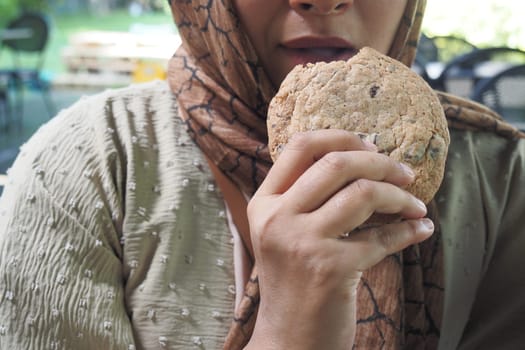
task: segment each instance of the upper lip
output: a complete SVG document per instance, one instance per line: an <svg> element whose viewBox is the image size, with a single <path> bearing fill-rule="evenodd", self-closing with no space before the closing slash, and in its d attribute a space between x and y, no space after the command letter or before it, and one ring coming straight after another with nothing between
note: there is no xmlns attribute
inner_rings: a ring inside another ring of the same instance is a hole
<svg viewBox="0 0 525 350"><path fill-rule="evenodd" d="M307 36L303 36L282 42L282 46L292 49L322 48L354 48L354 46L348 41L340 37L334 37L336 36L329 37Z"/></svg>

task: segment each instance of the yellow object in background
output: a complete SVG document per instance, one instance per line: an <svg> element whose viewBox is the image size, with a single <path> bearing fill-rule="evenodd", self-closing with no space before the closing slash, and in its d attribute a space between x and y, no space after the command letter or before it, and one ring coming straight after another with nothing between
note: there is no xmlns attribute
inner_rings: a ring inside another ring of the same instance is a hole
<svg viewBox="0 0 525 350"><path fill-rule="evenodd" d="M139 83L151 81L157 79L164 80L166 77L166 70L164 66L158 63L152 62L138 62L135 68L132 73L132 79L134 83Z"/></svg>

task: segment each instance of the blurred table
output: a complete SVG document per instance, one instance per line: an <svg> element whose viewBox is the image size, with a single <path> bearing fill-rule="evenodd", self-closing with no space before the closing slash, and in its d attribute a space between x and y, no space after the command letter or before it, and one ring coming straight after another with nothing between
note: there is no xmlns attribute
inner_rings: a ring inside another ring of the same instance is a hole
<svg viewBox="0 0 525 350"><path fill-rule="evenodd" d="M510 62L496 61L488 61L477 64L473 69L459 69L455 68L449 71L450 77L468 78L472 78L479 79L488 78L495 75L504 70L509 68L515 64ZM431 79L437 79L441 74L445 68L446 64L442 62L429 62L425 67L426 71L428 75Z"/></svg>
<svg viewBox="0 0 525 350"><path fill-rule="evenodd" d="M512 67L515 63L498 61L486 61L478 64L472 68L465 68L453 67L447 70L446 77L443 82L445 85L445 90L450 93L466 98L470 98L475 85L480 81L491 77L506 69ZM429 78L430 82L439 80L446 66L446 64L442 62L429 62L424 68Z"/></svg>
<svg viewBox="0 0 525 350"><path fill-rule="evenodd" d="M137 76L141 81L147 75L158 77L165 75L169 59L180 45L181 41L180 36L176 33L168 31L162 34L145 32L140 34L129 32L99 31L82 31L68 38L69 44L62 49L61 54L63 63L67 71L54 78L54 85L81 86L123 86L132 83ZM148 74L153 70L156 74Z"/></svg>

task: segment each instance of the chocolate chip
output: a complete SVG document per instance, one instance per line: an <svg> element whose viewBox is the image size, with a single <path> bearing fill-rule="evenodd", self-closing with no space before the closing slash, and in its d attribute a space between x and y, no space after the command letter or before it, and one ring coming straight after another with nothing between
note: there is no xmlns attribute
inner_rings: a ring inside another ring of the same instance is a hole
<svg viewBox="0 0 525 350"><path fill-rule="evenodd" d="M379 86L375 85L373 85L370 89L369 94L370 92L370 97L373 98L377 95L377 91L379 90Z"/></svg>

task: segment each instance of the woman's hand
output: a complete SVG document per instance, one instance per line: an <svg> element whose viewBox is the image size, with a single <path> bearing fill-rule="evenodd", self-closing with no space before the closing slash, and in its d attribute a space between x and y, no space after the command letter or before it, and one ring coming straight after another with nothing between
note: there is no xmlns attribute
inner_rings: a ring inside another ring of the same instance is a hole
<svg viewBox="0 0 525 350"><path fill-rule="evenodd" d="M433 230L432 221L422 218L426 213L425 205L402 188L413 181L415 175L409 168L375 151L375 146L364 142L355 134L340 130L321 130L296 134L290 141L247 207L251 236L258 268L261 297L259 313L253 336L247 348L292 349L348 349L353 340L355 327L355 293L362 271L371 267L388 255L428 238ZM352 232L361 225L375 212L401 215L405 221ZM341 238L346 232L351 232L347 237Z"/></svg>

